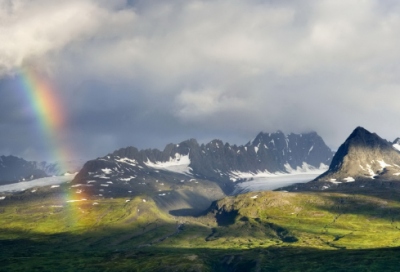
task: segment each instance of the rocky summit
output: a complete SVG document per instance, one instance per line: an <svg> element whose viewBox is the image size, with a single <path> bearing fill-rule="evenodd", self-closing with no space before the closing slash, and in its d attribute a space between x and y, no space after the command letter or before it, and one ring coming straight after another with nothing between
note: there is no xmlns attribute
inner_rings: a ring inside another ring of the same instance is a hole
<svg viewBox="0 0 400 272"><path fill-rule="evenodd" d="M290 186L285 189L292 190L319 190L352 188L353 189L357 187L359 191L370 187L400 187L400 154L396 148L396 143L392 143L382 138L375 133L372 133L361 127L357 127L340 147L336 153L328 170L313 181L309 183Z"/></svg>

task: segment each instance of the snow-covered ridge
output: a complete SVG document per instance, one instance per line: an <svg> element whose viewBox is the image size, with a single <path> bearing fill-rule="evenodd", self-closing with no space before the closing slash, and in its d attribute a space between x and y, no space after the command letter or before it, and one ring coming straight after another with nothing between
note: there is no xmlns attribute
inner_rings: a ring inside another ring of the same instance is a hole
<svg viewBox="0 0 400 272"><path fill-rule="evenodd" d="M180 154L176 153L174 157L170 157L169 161L162 162L160 161L152 162L148 159L144 164L149 167L156 169L164 170L172 172L184 174L189 175L191 174L192 168L190 167L189 166L191 162L189 156L189 154L185 155Z"/></svg>

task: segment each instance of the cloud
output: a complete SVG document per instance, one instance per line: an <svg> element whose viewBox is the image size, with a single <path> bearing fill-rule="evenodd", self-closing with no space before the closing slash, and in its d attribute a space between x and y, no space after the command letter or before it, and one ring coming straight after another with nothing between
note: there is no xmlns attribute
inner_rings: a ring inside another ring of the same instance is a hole
<svg viewBox="0 0 400 272"><path fill-rule="evenodd" d="M94 154L96 150L108 150L130 144L142 147L162 146L167 141L176 141L188 136L206 140L216 137L243 144L260 130L294 132L316 130L335 149L356 126L361 125L391 140L397 136L393 128L400 113L398 106L400 42L400 4L395 1L361 0L249 1L234 0L136 1L99 1L91 0L69 1L32 0L0 1L0 40L0 75L10 74L28 63L49 72L68 107L69 129L74 140ZM16 119L6 112L3 118Z"/></svg>
<svg viewBox="0 0 400 272"><path fill-rule="evenodd" d="M20 0L11 1L3 0L0 3L0 16L2 23L0 26L0 38L2 41L0 45L0 73L5 73L10 72L30 62L39 62L49 55L59 52L72 43L87 42L94 36L102 36L101 32L105 30L114 30L120 26L124 25L134 19L134 12L130 11L115 11L107 9L98 5L93 1L79 0L81 1L61 1L37 0L32 1Z"/></svg>

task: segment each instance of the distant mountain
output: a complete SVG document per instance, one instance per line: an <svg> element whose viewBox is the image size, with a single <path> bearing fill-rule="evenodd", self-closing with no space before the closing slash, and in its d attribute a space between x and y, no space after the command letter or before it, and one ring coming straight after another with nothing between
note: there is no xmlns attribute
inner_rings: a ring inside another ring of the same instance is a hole
<svg viewBox="0 0 400 272"><path fill-rule="evenodd" d="M16 157L11 155L9 156L0 156L0 184L8 184L23 181L27 181L40 178L52 176L61 176L67 173L74 173L79 172L85 162L86 161L81 160L77 160L65 162L59 163L61 162L52 163L31 161L27 161L21 158Z"/></svg>
<svg viewBox="0 0 400 272"><path fill-rule="evenodd" d="M65 174L66 173L70 173L72 174L80 171L86 161L84 160L73 160L69 161L61 162L49 163L44 161L42 162L34 162L35 165L37 169L43 170L48 176L60 176Z"/></svg>
<svg viewBox="0 0 400 272"><path fill-rule="evenodd" d="M333 158L328 170L313 181L302 185L299 184L287 187L285 190L323 190L335 188L344 189L348 187L356 187L361 188L381 186L382 188L384 182L391 182L383 186L400 186L400 183L392 183L400 180L400 153L395 149L398 139L396 139L395 143L391 143L383 139L376 134L372 133L361 127L357 127L340 147Z"/></svg>
<svg viewBox="0 0 400 272"><path fill-rule="evenodd" d="M392 145L396 150L400 151L400 138L396 138L392 143Z"/></svg>
<svg viewBox="0 0 400 272"><path fill-rule="evenodd" d="M265 133L258 134L256 138L245 145L237 146L224 143L220 140L214 140L206 144L199 144L194 138L177 144L168 144L163 151L155 149L138 150L134 147L122 148L106 156L87 162L72 183L78 186L86 187L85 191L105 197L112 197L126 194L143 192L153 193L156 201L168 203L172 207L172 202L177 201L176 192L186 194L185 201L198 200L204 199L204 207L208 206L211 201L232 193L236 181L250 178L261 175L267 176L275 173L279 174L314 171L327 168L332 159L333 153L325 144L320 136L315 133L285 135L280 131L271 134ZM184 205L178 206L183 209Z"/></svg>
<svg viewBox="0 0 400 272"><path fill-rule="evenodd" d="M48 175L42 170L37 168L35 162L30 162L20 158L13 156L0 156L0 185L5 184L11 183L24 180L30 180L38 178L46 177Z"/></svg>

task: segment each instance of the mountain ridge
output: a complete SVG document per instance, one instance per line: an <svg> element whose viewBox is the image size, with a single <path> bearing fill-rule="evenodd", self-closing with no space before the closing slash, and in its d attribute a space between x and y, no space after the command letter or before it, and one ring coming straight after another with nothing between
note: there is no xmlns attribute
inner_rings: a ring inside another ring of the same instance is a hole
<svg viewBox="0 0 400 272"><path fill-rule="evenodd" d="M256 176L274 176L278 173L285 174L296 172L324 169L331 160L333 153L316 133L298 135L292 134L287 136L280 132L268 134L260 133L255 141L246 145L231 145L220 140L213 140L205 144L200 144L194 139L183 141L178 144L167 144L163 150L153 149L146 149L140 150L132 146L119 149L102 157L86 162L82 169L70 184L81 187L80 191L99 197L107 198L130 195L132 193L145 193L152 196L156 202L169 209L170 213L178 214L189 209L194 209L201 203L204 208L208 207L212 201L233 193L237 182L243 182ZM196 205L192 201L196 198Z"/></svg>
<svg viewBox="0 0 400 272"><path fill-rule="evenodd" d="M286 136L281 131L274 133L259 133L256 138L245 145L231 145L220 140L213 140L206 144L199 144L195 138L183 141L178 144L167 144L163 151L156 149L144 149L140 150L132 146L119 149L105 156L95 159L110 163L131 161L131 166L166 170L213 180L234 181L241 179L240 173L286 173L306 167L305 171L310 168L317 169L330 163L333 153L325 144L320 136L315 132L303 134L290 134ZM95 172L91 170L86 172Z"/></svg>

